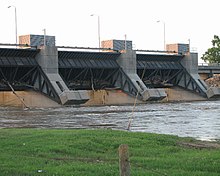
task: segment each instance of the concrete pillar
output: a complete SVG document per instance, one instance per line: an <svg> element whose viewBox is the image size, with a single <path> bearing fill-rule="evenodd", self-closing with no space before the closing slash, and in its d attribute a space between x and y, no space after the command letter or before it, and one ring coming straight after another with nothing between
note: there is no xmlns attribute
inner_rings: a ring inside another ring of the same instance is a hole
<svg viewBox="0 0 220 176"><path fill-rule="evenodd" d="M148 89L145 85L141 79L137 74L137 61L136 52L132 50L126 50L122 52L117 61L117 62L120 66L131 81L138 91L138 93L142 96L142 100L144 101L151 100L160 100L166 97L167 96L164 89Z"/></svg>
<svg viewBox="0 0 220 176"><path fill-rule="evenodd" d="M38 63L41 67L44 72L47 73L51 73L58 74L58 51L56 47L54 45L53 47L49 46L43 46L38 49L40 49L40 53L37 55L36 59Z"/></svg>
<svg viewBox="0 0 220 176"><path fill-rule="evenodd" d="M198 73L198 53L189 53L184 56L184 57L181 61L182 66L185 68L190 75L196 82L199 87L205 92L208 98L217 97L219 97L220 95L220 89L218 88L208 87L208 86L200 77ZM180 81L179 85L184 84L182 80L182 84ZM189 79L191 78L187 78ZM190 80L186 80L188 81Z"/></svg>
<svg viewBox="0 0 220 176"><path fill-rule="evenodd" d="M198 73L198 53L187 53L181 61L181 63L186 70L191 74L193 74L197 75Z"/></svg>
<svg viewBox="0 0 220 176"><path fill-rule="evenodd" d="M186 69L186 71L190 74L191 78L193 78L203 91L204 92L206 92L207 88L208 88L206 83L201 79L198 73L198 53L187 53L181 61L182 66ZM184 86L184 80L183 80L179 82L180 87L183 83ZM190 79L190 77L187 78ZM187 81L189 81L188 79ZM190 87L189 88L190 90Z"/></svg>
<svg viewBox="0 0 220 176"><path fill-rule="evenodd" d="M125 50L127 51L122 51L122 53L117 61L118 63L125 73L130 74L136 74L137 72L137 66L136 62L137 62L136 56L136 52L132 50Z"/></svg>
<svg viewBox="0 0 220 176"><path fill-rule="evenodd" d="M61 77L60 78L58 67L58 51L56 47L54 46L44 46L39 48L40 50L39 54L36 57L36 59L38 63L41 67L43 71L49 80L51 84L59 96L62 104L79 104L84 103L89 100L89 96L87 91L84 90L74 91L69 90L69 89Z"/></svg>

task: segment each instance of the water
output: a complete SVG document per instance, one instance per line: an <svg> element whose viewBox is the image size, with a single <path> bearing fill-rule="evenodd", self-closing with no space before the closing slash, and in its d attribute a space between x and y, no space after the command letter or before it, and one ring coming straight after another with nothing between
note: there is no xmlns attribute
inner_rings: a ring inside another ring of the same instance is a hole
<svg viewBox="0 0 220 176"><path fill-rule="evenodd" d="M0 128L26 128L24 127L33 128L75 128L73 129L81 128L109 128L113 129L126 130L128 126L129 118L131 121L131 131L150 132L164 134L171 134L183 137L193 137L202 140L220 140L220 101L200 101L202 102L172 103L157 103L141 105L137 105L132 116L132 112L133 106L111 106L89 107L77 107L45 108L39 108L24 110L16 108L0 107Z"/></svg>

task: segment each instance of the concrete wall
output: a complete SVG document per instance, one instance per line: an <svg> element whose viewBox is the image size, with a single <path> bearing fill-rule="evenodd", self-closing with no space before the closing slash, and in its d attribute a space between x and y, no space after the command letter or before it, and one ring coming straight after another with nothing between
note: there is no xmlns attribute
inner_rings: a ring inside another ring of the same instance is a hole
<svg viewBox="0 0 220 176"><path fill-rule="evenodd" d="M97 105L117 105L128 104L133 105L135 101L135 98L130 96L119 90L99 90L97 91L90 91L90 100L85 104L86 106ZM161 101L164 102L171 102L192 101L200 101L207 100L207 99L199 95L189 91L182 89L178 87L174 87L172 88L166 88L167 97ZM145 102L137 100L137 104L145 104L146 102ZM151 103L149 102L147 102L147 103Z"/></svg>
<svg viewBox="0 0 220 176"><path fill-rule="evenodd" d="M102 105L117 105L130 104L134 104L135 98L132 97L126 94L120 90L101 90L93 91L91 90L89 94L90 94L90 99L89 101L85 103L85 106ZM144 103L141 101L137 100L137 103Z"/></svg>
<svg viewBox="0 0 220 176"><path fill-rule="evenodd" d="M54 101L45 96L40 93L33 91L16 91L17 95L21 98L22 98L26 106L27 105L29 107L59 107L62 105L60 105ZM24 107L23 103L20 100L12 91L0 91L0 106L5 106L20 107Z"/></svg>
<svg viewBox="0 0 220 176"><path fill-rule="evenodd" d="M198 101L207 100L207 98L205 98L193 92L189 91L186 90L178 87L174 87L172 88L166 88L167 97L162 101L165 102L174 102L179 101L177 102L186 101Z"/></svg>
<svg viewBox="0 0 220 176"><path fill-rule="evenodd" d="M92 91L93 90L89 91L90 96L90 100L86 102L83 106L107 105L123 105L128 104L133 105L135 101L135 97L131 97L120 90L102 90ZM61 105L53 101L40 93L32 91L16 91L20 98L22 98L27 106L30 107L44 108L53 107L61 107ZM199 95L194 93L177 87L172 87L174 88L168 88L165 90L167 94L166 98L162 100L162 102L185 101L198 101L207 100L206 98L202 97ZM8 91L3 91L5 92L0 92L0 106L6 106L19 107L23 108L24 106L18 98L12 92ZM137 100L137 104L144 104L145 102Z"/></svg>
<svg viewBox="0 0 220 176"><path fill-rule="evenodd" d="M135 99L126 94L120 90L102 90L92 91L93 90L89 91L90 99L89 101L84 104L84 106L106 105L116 105L129 104L133 104ZM61 107L61 105L53 101L40 93L33 91L16 91L17 95L21 98L22 98L26 105L29 107L35 108L36 107L40 108L57 107ZM0 92L0 106L7 106L24 108L24 106L17 96L10 91L3 91L5 92ZM142 102L137 100L137 103L144 103Z"/></svg>

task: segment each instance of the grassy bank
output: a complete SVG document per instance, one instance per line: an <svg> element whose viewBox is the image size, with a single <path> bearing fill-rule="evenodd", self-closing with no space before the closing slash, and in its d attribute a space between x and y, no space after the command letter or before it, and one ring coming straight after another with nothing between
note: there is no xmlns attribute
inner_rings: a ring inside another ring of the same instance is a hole
<svg viewBox="0 0 220 176"><path fill-rule="evenodd" d="M118 148L120 144L128 144L130 156L131 172L131 176L140 176L144 175L161 176L165 175L174 176L220 176L220 149L218 144L203 143L187 138L179 138L175 136L150 134L146 133L138 133L118 131L108 130L61 130L29 129L0 129L0 176L37 175L57 175L62 176L66 175L83 176L102 176L119 175L118 158Z"/></svg>

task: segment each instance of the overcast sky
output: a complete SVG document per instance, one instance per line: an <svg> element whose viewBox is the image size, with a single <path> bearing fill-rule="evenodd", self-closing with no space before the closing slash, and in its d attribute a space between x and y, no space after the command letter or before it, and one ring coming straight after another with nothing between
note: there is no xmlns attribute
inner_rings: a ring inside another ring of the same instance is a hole
<svg viewBox="0 0 220 176"><path fill-rule="evenodd" d="M119 39L123 40L126 34L128 40L132 40L135 49L163 50L164 46L164 22L166 31L165 33L166 43L188 43L190 38L191 49L196 50L200 57L211 45L211 41L214 35L220 35L220 25L219 14L220 0L183 0L185 1L172 0L84 0L0 0L0 43L15 43L15 18L14 8L8 8L9 4L15 6L17 10L17 19L18 35L33 34L43 34L44 27L48 35L52 35L56 36L56 44L60 46L71 46L98 47L98 15L100 18L101 40ZM96 16L89 16L92 14L96 14ZM162 22L157 23L158 19Z"/></svg>

